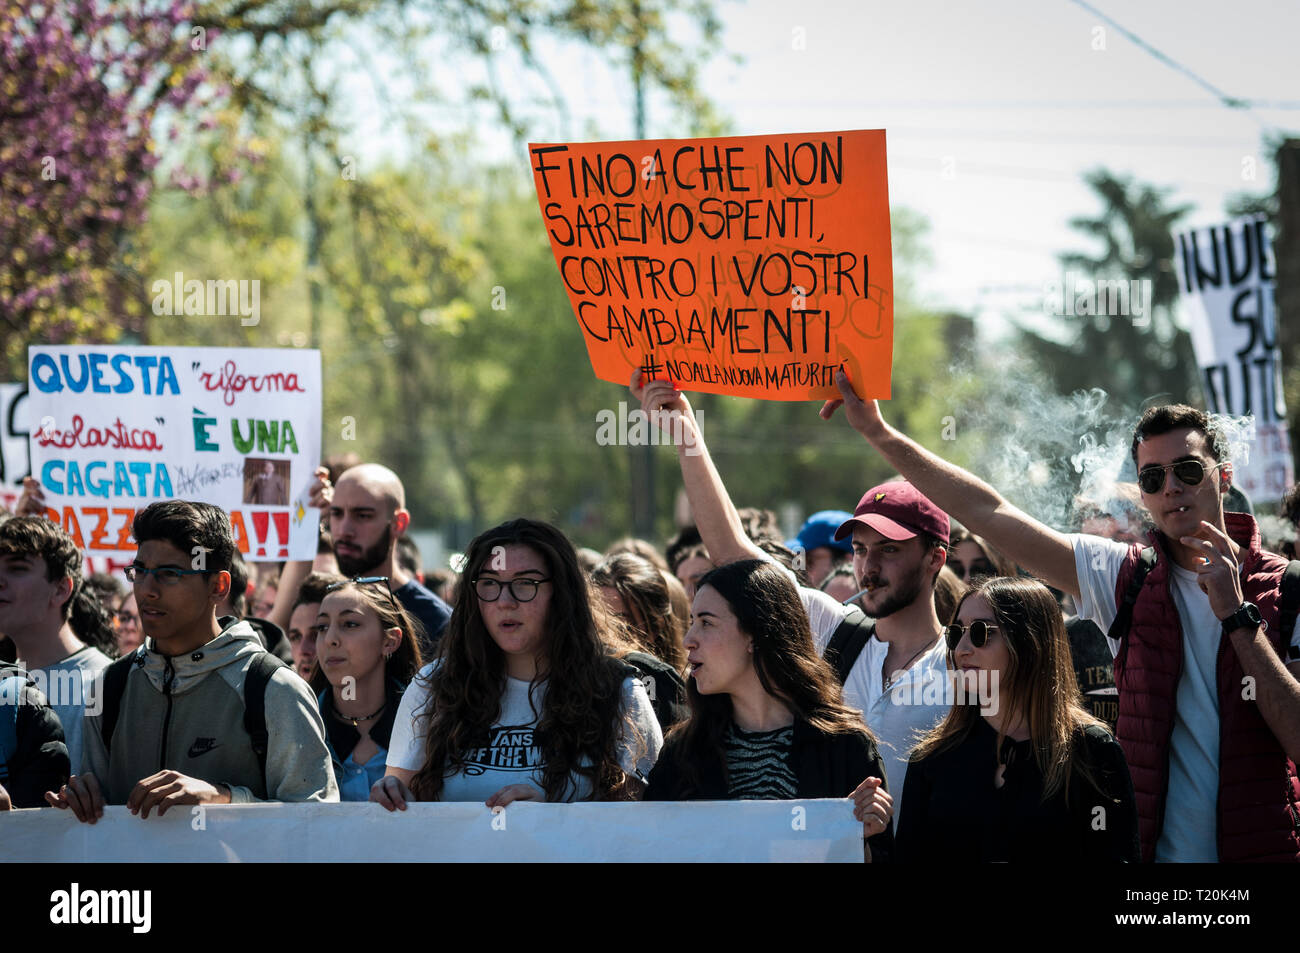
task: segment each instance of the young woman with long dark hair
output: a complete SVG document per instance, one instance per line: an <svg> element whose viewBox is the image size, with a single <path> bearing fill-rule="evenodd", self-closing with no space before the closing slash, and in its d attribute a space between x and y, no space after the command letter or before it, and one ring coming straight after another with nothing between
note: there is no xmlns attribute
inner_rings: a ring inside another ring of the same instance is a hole
<svg viewBox="0 0 1300 953"><path fill-rule="evenodd" d="M1123 751L1104 725L1081 707L1062 616L1053 594L1036 579L986 577L961 598L954 623L946 629L953 665L965 679L947 718L922 740L912 754L903 791L908 810L900 815L896 856L904 862L1138 861L1137 817L1132 783Z"/></svg>
<svg viewBox="0 0 1300 953"><path fill-rule="evenodd" d="M864 824L869 859L887 859L892 847L892 798L885 790L884 767L874 741L859 714L846 706L833 671L816 652L809 623L796 589L785 570L769 562L754 559L728 563L702 577L693 606L694 620L684 640L691 672L688 688L692 717L669 734L663 753L650 776L646 800L854 798L854 816Z"/></svg>
<svg viewBox="0 0 1300 953"><path fill-rule="evenodd" d="M412 619L393 597L386 576L338 581L328 586L319 605L313 633L316 651L310 681L318 696L340 795L342 801L367 801L371 786L385 774L387 751L403 693L421 664Z"/></svg>
<svg viewBox="0 0 1300 953"><path fill-rule="evenodd" d="M387 775L373 786L370 798L390 809L404 809L407 800L482 800L491 808L519 800L563 801L636 798L663 742L645 687L606 649L598 629L605 614L592 608L600 599L581 570L573 546L560 531L545 523L520 518L485 532L471 543L453 615L443 636L438 660L422 669L404 697L389 751Z"/></svg>

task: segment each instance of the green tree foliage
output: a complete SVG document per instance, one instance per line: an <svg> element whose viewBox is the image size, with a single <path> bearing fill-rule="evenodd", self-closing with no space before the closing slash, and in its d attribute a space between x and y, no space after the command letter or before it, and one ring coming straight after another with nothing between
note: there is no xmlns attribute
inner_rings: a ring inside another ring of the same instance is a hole
<svg viewBox="0 0 1300 953"><path fill-rule="evenodd" d="M1070 253L1059 256L1065 271L1085 281L1121 279L1151 282L1151 314L1134 320L1134 316L1097 314L1026 320L1020 326L1017 345L1045 369L1062 394L1100 386L1120 405L1135 407L1158 395L1181 402L1198 400L1196 369L1189 336L1172 318L1179 288L1174 262L1174 228L1191 209L1189 205L1169 206L1168 192L1100 169L1084 177L1103 205L1099 216L1072 218L1070 225L1100 245L1100 254ZM1057 328L1064 323L1063 333L1043 334L1044 321ZM1079 289L1064 281L1063 293L1074 297Z"/></svg>

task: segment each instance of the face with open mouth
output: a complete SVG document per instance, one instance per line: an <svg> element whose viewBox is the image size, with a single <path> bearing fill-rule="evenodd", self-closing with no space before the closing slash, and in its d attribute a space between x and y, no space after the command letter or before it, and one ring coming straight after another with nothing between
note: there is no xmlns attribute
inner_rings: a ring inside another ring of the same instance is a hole
<svg viewBox="0 0 1300 953"><path fill-rule="evenodd" d="M755 673L752 651L752 638L742 631L734 613L725 599L712 586L704 586L697 592L693 605L692 624L684 639L690 675L700 693L705 695L731 692Z"/></svg>
<svg viewBox="0 0 1300 953"><path fill-rule="evenodd" d="M547 624L553 584L545 559L532 547L522 544L510 544L504 546L483 564L473 581L483 622L491 638L506 655L531 657L535 662L546 649Z"/></svg>

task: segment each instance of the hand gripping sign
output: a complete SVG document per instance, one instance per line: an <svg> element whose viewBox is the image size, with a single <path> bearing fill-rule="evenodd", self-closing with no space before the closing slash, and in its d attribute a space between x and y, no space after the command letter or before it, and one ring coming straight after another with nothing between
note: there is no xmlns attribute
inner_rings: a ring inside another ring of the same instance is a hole
<svg viewBox="0 0 1300 953"><path fill-rule="evenodd" d="M844 362L862 397L890 397L893 310L891 248L884 130L787 135L568 144L530 144L529 157L545 227L597 378L624 385L636 366L650 379L670 378L690 390L781 400L834 398L834 369Z"/></svg>

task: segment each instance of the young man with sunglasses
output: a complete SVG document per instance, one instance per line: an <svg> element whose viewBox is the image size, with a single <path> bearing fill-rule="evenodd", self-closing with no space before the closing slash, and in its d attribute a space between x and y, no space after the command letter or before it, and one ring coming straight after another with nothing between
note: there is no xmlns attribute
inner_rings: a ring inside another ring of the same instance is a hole
<svg viewBox="0 0 1300 953"><path fill-rule="evenodd" d="M229 616L217 619L216 608L228 594L234 544L227 513L209 504L174 500L154 503L137 513L131 530L139 548L127 575L131 579L146 641L135 653L116 662L104 674L99 690L100 711L86 713L83 771L46 800L55 807L70 808L79 820L94 823L106 804L124 804L142 818L178 805L242 803L257 801L338 801L338 794L319 711L308 685L266 652L249 624ZM266 734L264 749L251 737L245 711L251 697L246 684L260 673L265 680L259 694Z"/></svg>
<svg viewBox="0 0 1300 953"><path fill-rule="evenodd" d="M1155 559L1132 603L1128 630L1111 632L1121 710L1116 731L1129 761L1137 797L1144 861L1300 861L1300 787L1295 762L1300 759L1300 638L1280 618L1280 591L1286 560L1260 550L1259 532L1251 516L1224 512L1222 500L1231 485L1232 469L1220 436L1203 413L1184 404L1148 409L1136 427L1131 452L1138 469L1142 500L1156 526L1149 540ZM835 378L842 396L821 408L827 420L842 403L849 421L884 458L948 512L1044 581L1075 596L1081 616L1109 631L1126 601L1146 548L1084 535L1065 536L1016 509L983 481L935 456L883 421L877 402L858 399L842 369Z"/></svg>

